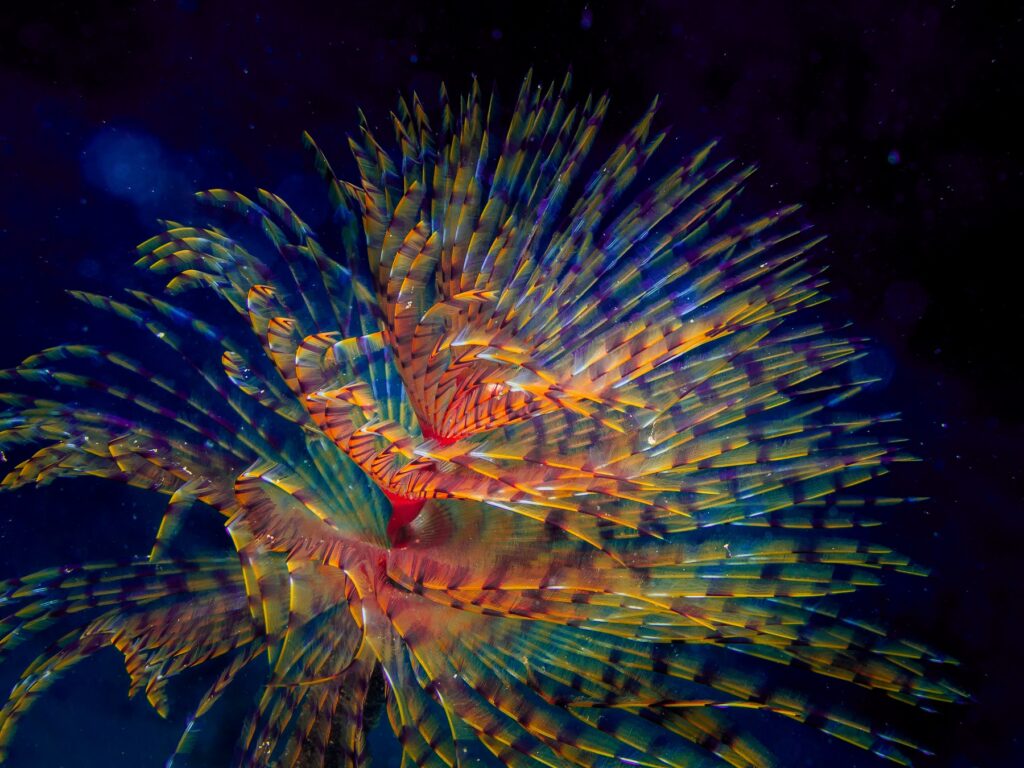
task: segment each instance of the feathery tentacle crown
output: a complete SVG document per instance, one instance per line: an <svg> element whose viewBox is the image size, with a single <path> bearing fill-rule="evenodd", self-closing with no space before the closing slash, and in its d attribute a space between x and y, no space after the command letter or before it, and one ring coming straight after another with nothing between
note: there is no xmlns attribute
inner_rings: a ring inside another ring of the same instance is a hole
<svg viewBox="0 0 1024 768"><path fill-rule="evenodd" d="M260 228L272 247L236 239L246 227L165 223L165 231L139 246L138 267L168 277L166 297L135 290L124 300L77 292L79 299L136 327L153 348L182 362L162 369L103 346L54 346L5 371L0 445L35 448L2 481L10 489L84 475L112 478L169 496L148 560L47 569L0 586L0 651L56 624L66 632L26 670L0 714L0 751L29 706L66 668L110 645L123 652L132 687L166 717L170 677L217 657L222 671L191 713L172 763L187 763L202 719L243 669L263 664L268 674L259 701L241 730L236 766L322 765L328 751L346 767L367 762L364 715L371 675L383 669L388 717L407 765L459 766L478 759L510 766L769 766L774 758L729 717L736 708L801 722L905 765L920 746L785 683L819 673L917 707L964 697L934 671L941 654L842 615L824 598L877 585L884 571L920 572L905 557L850 535L898 499L860 495L854 489L905 457L877 426L890 418L853 415L838 408L865 384L854 365L864 346L803 312L824 300L822 271L806 258L818 238L792 222L793 206L731 223L727 214L752 169L710 159L712 145L699 149L651 184L639 180L666 135L654 131L654 105L601 164L588 160L609 101L604 97L571 104L568 85L537 88L526 78L504 132L476 85L456 107L443 92L434 118L415 95L391 116L398 153L386 151L364 121L351 145L359 181L343 182L307 135L336 214L336 247L327 248L282 198L261 189L254 198L217 188L198 196ZM232 555L182 555L185 517L206 507L223 514ZM232 327L216 328L175 297L192 289L210 289L243 318Z"/></svg>

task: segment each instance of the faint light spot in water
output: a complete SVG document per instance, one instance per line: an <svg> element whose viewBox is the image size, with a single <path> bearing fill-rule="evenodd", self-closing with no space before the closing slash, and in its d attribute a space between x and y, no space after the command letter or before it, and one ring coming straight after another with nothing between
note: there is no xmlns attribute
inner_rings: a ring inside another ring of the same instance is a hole
<svg viewBox="0 0 1024 768"><path fill-rule="evenodd" d="M82 162L84 175L90 183L112 195L132 202L147 219L151 218L153 211L170 198L187 195L189 188L187 180L179 169L182 163L169 156L154 137L117 127L107 127L97 133L84 152Z"/></svg>
<svg viewBox="0 0 1024 768"><path fill-rule="evenodd" d="M95 259L89 258L83 258L78 263L78 271L81 276L88 278L96 278L100 276L101 268L99 264Z"/></svg>
<svg viewBox="0 0 1024 768"><path fill-rule="evenodd" d="M162 163L160 147L154 139L114 129L105 130L96 136L86 151L84 161L86 174L90 181L116 196L137 200L152 197L160 181L159 177Z"/></svg>

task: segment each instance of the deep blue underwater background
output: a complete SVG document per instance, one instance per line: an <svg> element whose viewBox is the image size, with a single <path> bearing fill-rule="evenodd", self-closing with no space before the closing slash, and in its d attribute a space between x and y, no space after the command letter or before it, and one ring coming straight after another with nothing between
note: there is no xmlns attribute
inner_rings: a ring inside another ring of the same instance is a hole
<svg viewBox="0 0 1024 768"><path fill-rule="evenodd" d="M903 411L902 432L924 461L903 470L890 487L931 500L899 511L874 537L935 568L930 579L898 578L867 597L865 613L948 651L965 662L955 676L976 695L977 704L897 724L924 738L938 753L925 766L1022 766L1019 703L1024 692L1022 575L1024 419L1020 354L1024 302L1021 278L1022 176L1020 133L1022 9L947 3L553 3L532 7L518 3L331 3L328 11L258 3L6 3L0 9L0 368L55 342L86 339L96 315L64 295L67 287L113 292L135 281L132 247L156 231L156 217L188 218L192 190L218 186L250 191L260 184L283 196L315 226L328 226L326 204L299 135L308 129L345 175L354 172L343 143L361 105L383 134L396 91L418 89L430 102L443 78L456 94L476 75L485 86L496 84L508 105L530 65L541 80L559 79L571 65L578 94L608 89L614 97L604 140L615 140L658 92L662 95L661 122L675 127L660 162L667 163L711 136L721 136L724 152L762 166L747 196L762 208L798 200L829 239L818 257L832 265L832 312L877 341L871 369L884 379L863 401L864 408ZM202 681L178 687L169 722L161 721L142 699L129 702L119 655L111 650L76 669L27 718L11 753L10 768L144 768L163 765ZM0 578L57 563L144 554L164 501L142 493L86 480L0 497ZM790 766L878 766L881 761L782 723L768 735ZM210 765L224 764L243 704L211 720ZM0 668L0 687L6 690L30 655L26 651ZM397 765L395 754L376 749L377 766Z"/></svg>

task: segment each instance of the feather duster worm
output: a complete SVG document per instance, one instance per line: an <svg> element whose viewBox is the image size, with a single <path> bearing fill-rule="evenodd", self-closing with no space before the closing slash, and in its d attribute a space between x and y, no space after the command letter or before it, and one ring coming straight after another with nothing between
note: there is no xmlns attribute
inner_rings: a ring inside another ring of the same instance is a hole
<svg viewBox="0 0 1024 768"><path fill-rule="evenodd" d="M123 653L132 688L166 716L168 679L214 658L222 670L193 712L174 759L186 756L198 722L245 667L266 668L262 693L240 735L237 766L321 765L330 743L344 766L367 762L363 709L373 673L383 670L387 714L407 765L454 766L482 758L511 766L768 766L774 757L732 722L735 709L798 721L905 765L919 746L778 681L779 665L829 676L915 706L964 696L934 671L942 655L841 615L824 598L876 585L883 571L919 572L904 556L844 534L896 499L858 495L854 489L905 457L875 417L850 415L836 407L866 384L856 373L864 342L838 334L803 311L823 301L821 271L806 256L818 240L792 221L793 206L732 223L727 213L752 169L714 160L707 145L652 183L638 181L665 135L653 131L654 105L599 166L587 161L609 102L603 97L572 105L567 86L537 88L526 78L501 140L478 89L432 118L415 95L392 115L398 153L386 151L364 121L352 146L359 181L343 182L307 135L329 192L340 234L333 256L284 200L263 189L254 197L219 189L198 194L230 221L226 226L173 223L139 247L138 267L167 277L167 297L132 290L124 300L77 292L80 300L133 326L176 364L162 370L111 349L82 345L50 347L6 372L1 444L34 448L2 482L9 489L85 475L114 479L169 496L149 560L50 569L3 583L0 647L57 624L74 626L26 669L0 716L0 748L30 705L66 668L111 645ZM182 518L193 508L219 511L234 549L232 556L177 557ZM174 297L192 289L211 290L241 317L234 327L216 328ZM244 225L261 229L266 241L237 239ZM62 399L19 393L50 389Z"/></svg>

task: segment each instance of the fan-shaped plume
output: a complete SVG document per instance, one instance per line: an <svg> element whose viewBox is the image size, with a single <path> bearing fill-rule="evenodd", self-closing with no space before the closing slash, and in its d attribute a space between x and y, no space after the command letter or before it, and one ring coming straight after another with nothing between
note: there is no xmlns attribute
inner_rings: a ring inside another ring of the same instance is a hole
<svg viewBox="0 0 1024 768"><path fill-rule="evenodd" d="M263 668L266 685L241 731L235 765L256 766L366 764L366 698L375 669L384 671L387 714L407 765L458 766L478 759L511 766L769 766L775 758L733 721L735 709L803 723L904 765L922 748L864 714L835 708L810 682L815 672L915 707L964 698L935 668L948 658L840 613L829 597L879 585L888 570L919 575L921 569L887 547L864 543L859 532L901 499L862 495L861 485L907 458L885 421L842 409L867 381L856 364L865 347L808 311L824 300L822 271L807 254L818 241L789 206L746 218L730 210L752 169L716 159L709 144L675 164L651 160L663 140L652 107L606 158L590 160L608 99L570 100L569 85L537 87L528 76L506 122L476 86L455 106L442 88L440 112L432 115L415 94L392 114L395 151L363 121L350 143L358 176L344 182L307 135L335 211L326 246L280 196L261 189L251 196L220 189L199 193L220 224L163 223L164 231L140 245L137 266L166 280L166 296L134 290L123 297L73 294L146 338L142 361L105 347L71 344L47 349L5 372L0 442L7 452L29 449L2 482L9 489L87 475L116 479L169 497L148 561L58 567L4 583L0 593L0 650L52 628L65 632L23 675L0 714L0 757L32 702L69 666L110 645L123 653L132 686L166 717L168 678L215 658L222 671L194 709L172 763L187 763L203 718L244 668ZM194 557L181 531L211 508L222 515L233 554ZM210 290L239 316L236 322L203 320L186 294Z"/></svg>

